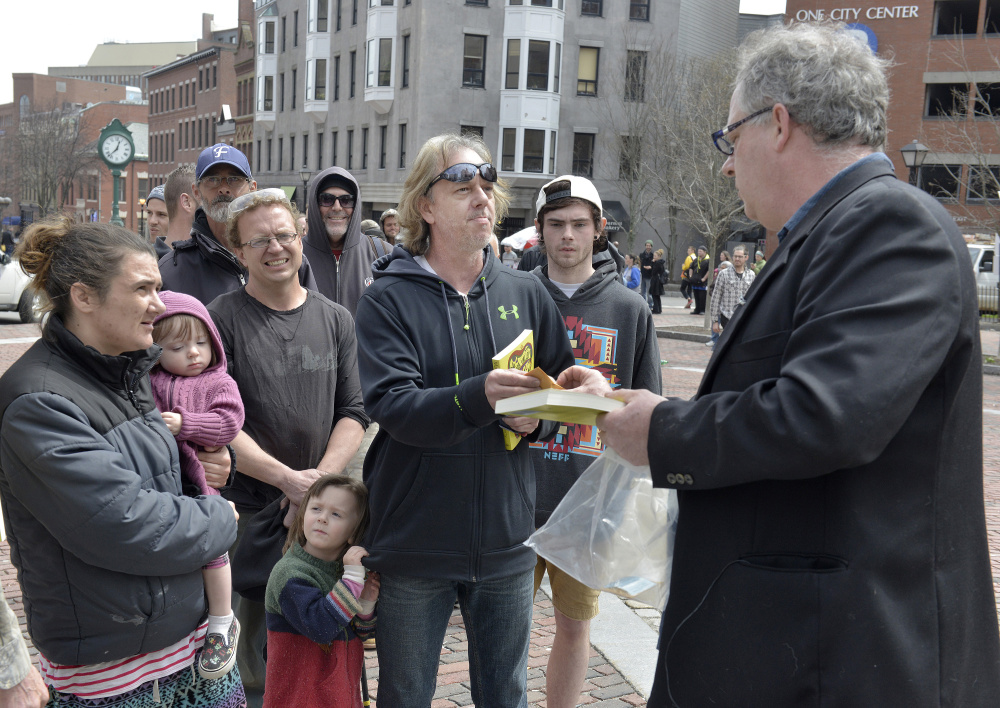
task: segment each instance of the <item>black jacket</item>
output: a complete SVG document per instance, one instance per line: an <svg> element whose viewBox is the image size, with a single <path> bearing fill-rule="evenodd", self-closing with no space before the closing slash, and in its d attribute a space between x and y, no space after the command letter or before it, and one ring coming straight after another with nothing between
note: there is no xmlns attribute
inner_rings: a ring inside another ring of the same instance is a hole
<svg viewBox="0 0 1000 708"><path fill-rule="evenodd" d="M227 550L236 538L236 523L228 503L219 496L183 497L177 447L154 404L147 373L159 358L160 347L115 357L98 354L67 331L58 317L52 317L45 333L0 379L0 494L14 562L21 583L29 631L36 646L51 661L62 664L93 664L163 649L193 631L206 610L201 567Z"/></svg>
<svg viewBox="0 0 1000 708"><path fill-rule="evenodd" d="M506 451L499 421L485 395L484 381L492 366L491 358L529 328L534 331L535 363L554 377L574 363L563 321L551 297L535 277L503 266L486 248L481 276L466 297L419 265L407 251L397 246L390 256L375 262L375 282L359 300L357 322L359 364L366 411L381 426L364 462L364 480L370 491L371 525L364 545L370 554L365 563L373 569L405 575L468 581L493 579L532 569L536 555L522 543L534 529L535 478L526 441L555 433L556 425L544 422L512 451Z"/></svg>
<svg viewBox="0 0 1000 708"><path fill-rule="evenodd" d="M174 243L172 252L159 259L159 267L164 289L191 295L207 306L217 297L245 285L247 272L233 254L214 238L204 210L198 207L192 225L190 239ZM317 286L307 259L304 254L299 273L300 284L309 289L316 290Z"/></svg>
<svg viewBox="0 0 1000 708"><path fill-rule="evenodd" d="M889 165L876 159L842 176L783 240L722 333L695 399L661 402L652 415L648 447L655 485L677 488L680 507L669 600L663 619L659 668L649 706L995 706L1000 695L1000 644L984 512L982 465L982 368L975 283L967 248L950 215L931 196L895 178Z"/></svg>

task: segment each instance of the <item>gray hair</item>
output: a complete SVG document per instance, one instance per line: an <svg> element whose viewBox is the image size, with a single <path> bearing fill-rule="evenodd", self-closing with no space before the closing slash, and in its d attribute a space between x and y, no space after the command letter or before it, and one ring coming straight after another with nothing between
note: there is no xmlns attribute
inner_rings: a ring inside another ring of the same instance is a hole
<svg viewBox="0 0 1000 708"><path fill-rule="evenodd" d="M749 255L748 254L748 248L743 244L737 244L733 249L734 255L738 251L742 251L745 256Z"/></svg>
<svg viewBox="0 0 1000 708"><path fill-rule="evenodd" d="M748 114L777 103L783 104L796 122L804 126L817 144L826 146L861 145L883 150L887 139L886 115L889 99L886 72L891 63L879 57L838 24L796 23L788 26L779 25L751 34L741 48L734 90L737 105ZM754 121L765 121L769 114L765 114Z"/></svg>

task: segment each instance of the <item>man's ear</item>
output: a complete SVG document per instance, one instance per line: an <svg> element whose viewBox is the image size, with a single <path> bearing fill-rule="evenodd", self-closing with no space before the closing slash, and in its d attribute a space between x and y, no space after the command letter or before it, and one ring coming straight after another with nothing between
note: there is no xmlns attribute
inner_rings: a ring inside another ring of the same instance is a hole
<svg viewBox="0 0 1000 708"><path fill-rule="evenodd" d="M178 204L186 213L193 214L196 209L196 202L193 196L183 192L178 199Z"/></svg>
<svg viewBox="0 0 1000 708"><path fill-rule="evenodd" d="M772 110L774 145L775 149L780 152L785 148L791 136L792 124L792 120L786 107L782 103L777 103Z"/></svg>
<svg viewBox="0 0 1000 708"><path fill-rule="evenodd" d="M434 223L432 204L432 200L425 196L418 197L417 205L418 211L425 222L430 225Z"/></svg>

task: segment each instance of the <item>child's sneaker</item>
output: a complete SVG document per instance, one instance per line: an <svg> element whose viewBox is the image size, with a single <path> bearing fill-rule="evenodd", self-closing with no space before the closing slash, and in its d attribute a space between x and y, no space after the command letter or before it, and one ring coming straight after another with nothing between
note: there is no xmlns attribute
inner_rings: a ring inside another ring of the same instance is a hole
<svg viewBox="0 0 1000 708"><path fill-rule="evenodd" d="M198 672L204 679L214 679L222 677L231 671L236 662L236 648L240 632L240 624L234 617L226 637L218 633L212 633L208 634L198 660Z"/></svg>

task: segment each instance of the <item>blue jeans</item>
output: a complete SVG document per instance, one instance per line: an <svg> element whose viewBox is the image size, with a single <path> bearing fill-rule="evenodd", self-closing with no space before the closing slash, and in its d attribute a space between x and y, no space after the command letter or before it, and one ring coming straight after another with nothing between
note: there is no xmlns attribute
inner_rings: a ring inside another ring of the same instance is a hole
<svg viewBox="0 0 1000 708"><path fill-rule="evenodd" d="M379 666L378 708L429 707L434 694L442 644L455 601L459 601L467 635L472 697L477 708L527 708L526 683L532 609L533 570L489 581L465 582L382 574L378 605L377 649Z"/></svg>

